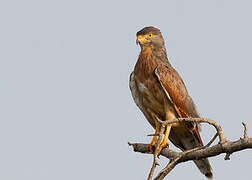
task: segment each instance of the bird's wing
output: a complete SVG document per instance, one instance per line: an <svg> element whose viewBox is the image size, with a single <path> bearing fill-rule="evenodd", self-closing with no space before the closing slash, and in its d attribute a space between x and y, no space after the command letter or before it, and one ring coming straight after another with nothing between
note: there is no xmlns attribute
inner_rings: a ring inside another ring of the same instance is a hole
<svg viewBox="0 0 252 180"><path fill-rule="evenodd" d="M192 99L189 95L186 88L184 83L180 76L177 72L172 66L168 66L163 64L159 64L155 71L156 74L159 79L159 81L163 87L166 92L168 93L170 98L174 104L178 109L180 112L182 117L191 117L196 118L200 117L200 115Z"/></svg>
<svg viewBox="0 0 252 180"><path fill-rule="evenodd" d="M169 65L167 65L163 63L159 63L158 67L155 69L155 73L157 77L159 82L163 88L163 89L168 97L172 102L176 110L179 117L182 118L192 117L193 118L197 118L201 117L192 99L189 95L183 81L179 75L173 67ZM200 144L203 145L201 138L200 138L198 126L196 123L187 123L190 130L193 134L198 139Z"/></svg>

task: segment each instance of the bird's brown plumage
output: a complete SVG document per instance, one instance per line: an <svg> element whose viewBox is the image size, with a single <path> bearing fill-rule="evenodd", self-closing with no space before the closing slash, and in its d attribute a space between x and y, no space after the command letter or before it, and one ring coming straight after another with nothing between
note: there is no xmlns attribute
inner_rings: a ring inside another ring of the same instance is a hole
<svg viewBox="0 0 252 180"><path fill-rule="evenodd" d="M146 27L137 33L138 38L141 48L141 52L133 72L130 77L130 88L134 99L137 105L141 110L151 125L155 128L157 123L157 121L153 118L153 114L161 120L171 120L175 118L200 117L200 116L194 103L188 93L184 83L180 76L168 61L164 44L163 38L159 29L152 27ZM178 125L171 127L169 138L173 143L176 146L182 150L191 149L203 145L199 134L198 125L194 123L185 122L187 123L179 123ZM196 164L202 172L208 177L212 177L212 171L208 159L203 159L195 161Z"/></svg>

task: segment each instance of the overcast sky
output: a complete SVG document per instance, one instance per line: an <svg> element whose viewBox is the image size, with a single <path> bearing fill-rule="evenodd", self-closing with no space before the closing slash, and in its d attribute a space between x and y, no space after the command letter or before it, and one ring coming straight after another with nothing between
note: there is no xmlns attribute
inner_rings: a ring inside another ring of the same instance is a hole
<svg viewBox="0 0 252 180"><path fill-rule="evenodd" d="M63 0L9 0L0 2L0 159L0 180L49 180L118 179L122 180L135 179L146 179L152 163L152 156L136 153L127 145L127 141L149 143L152 138L145 136L154 132L133 101L128 85L129 76L135 65L140 49L135 43L136 32L146 26L152 25L161 29L165 40L169 60L182 77L202 116L212 119L221 124L227 137L232 140L238 140L243 134L242 120L248 123L250 137L252 126L250 114L252 97L251 73L252 15L252 1L218 0L202 0L136 1L130 0L126 1L110 0L103 1ZM229 179L251 179L251 167L252 151L247 150L231 155L231 161L224 161L224 154L210 159L216 180ZM192 162L187 162L176 167L166 179L175 180L184 178L202 180L204 177ZM203 125L202 137L205 143L215 134L214 129ZM161 166L158 171L168 163L167 159L161 158ZM169 147L177 150L173 145Z"/></svg>

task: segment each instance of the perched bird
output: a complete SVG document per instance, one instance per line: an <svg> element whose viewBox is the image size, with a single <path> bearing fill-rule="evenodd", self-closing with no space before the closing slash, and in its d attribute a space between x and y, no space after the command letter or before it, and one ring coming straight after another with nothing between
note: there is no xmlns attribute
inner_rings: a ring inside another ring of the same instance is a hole
<svg viewBox="0 0 252 180"><path fill-rule="evenodd" d="M160 124L157 119L158 118L163 121L172 120L178 118L186 118L190 117L199 119L200 115L192 99L189 95L184 83L177 71L173 68L168 60L163 38L159 29L154 27L145 27L137 33L137 44L141 46L141 51L134 69L130 76L130 87L133 98L136 104L141 110L148 121L156 131L155 134L158 134L160 130ZM181 149L182 151L195 148L203 145L199 132L198 124L190 122L180 122L182 123L171 124L166 127L163 139L160 145L159 154L162 149L168 147L168 138L177 147ZM213 175L211 166L207 158L194 161L199 169L207 178L211 179ZM156 146L158 137L154 136L148 147L149 152L153 152Z"/></svg>

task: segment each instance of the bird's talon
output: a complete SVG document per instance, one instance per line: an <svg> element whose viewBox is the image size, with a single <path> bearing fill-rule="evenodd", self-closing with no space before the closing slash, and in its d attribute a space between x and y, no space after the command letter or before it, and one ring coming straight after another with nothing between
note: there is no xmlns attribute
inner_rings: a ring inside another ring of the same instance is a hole
<svg viewBox="0 0 252 180"><path fill-rule="evenodd" d="M151 153L154 153L155 151L155 147L156 149L155 145L150 144L147 146L147 150Z"/></svg>
<svg viewBox="0 0 252 180"><path fill-rule="evenodd" d="M158 158L160 155L162 150L169 147L169 144L167 143L163 143L161 144L160 145L159 150L157 156L158 154Z"/></svg>

